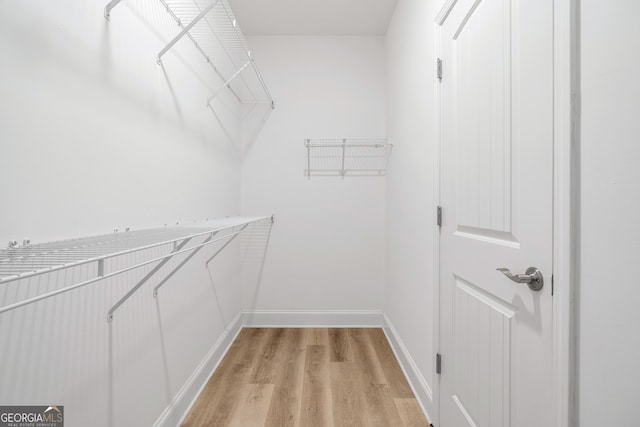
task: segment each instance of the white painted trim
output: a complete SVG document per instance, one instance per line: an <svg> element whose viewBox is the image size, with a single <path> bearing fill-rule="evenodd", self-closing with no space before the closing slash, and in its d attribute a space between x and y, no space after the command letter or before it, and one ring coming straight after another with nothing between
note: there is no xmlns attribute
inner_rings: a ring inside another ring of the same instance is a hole
<svg viewBox="0 0 640 427"><path fill-rule="evenodd" d="M576 328L577 323L575 302L577 290L577 277L579 214L579 16L578 0L554 0L554 185L553 280L554 284L553 317L553 426L558 427L573 427L579 425L577 417Z"/></svg>
<svg viewBox="0 0 640 427"><path fill-rule="evenodd" d="M241 316L239 312L225 330L175 396L156 421L153 426L180 425L186 416L206 385L209 379L225 355L241 329Z"/></svg>
<svg viewBox="0 0 640 427"><path fill-rule="evenodd" d="M433 342L434 362L431 367L434 378L435 376L435 353L441 353L440 328L440 286L441 276L440 272L441 258L440 254L441 240L441 228L434 223L434 231L433 253L434 263L433 282L434 286L433 293ZM435 153L433 162L435 189L435 204L441 207L442 135L442 88L441 83L436 76L433 80L435 87L434 93L435 113L434 140ZM440 16L443 12L441 12L433 25L435 61L442 56L442 24L456 2L451 0L449 5L445 5L447 11L446 15ZM440 384L438 380L433 383L432 412L433 417L429 421L434 425L440 425Z"/></svg>
<svg viewBox="0 0 640 427"><path fill-rule="evenodd" d="M420 406L428 421L433 424L434 420L427 411L427 407L433 407L434 400L434 396L431 388L421 373L417 366L388 317L384 313L383 317L384 321L383 330L398 361L407 379Z"/></svg>
<svg viewBox="0 0 640 427"><path fill-rule="evenodd" d="M382 327L383 317L381 310L264 310L260 311L242 311L242 322L243 326L252 327Z"/></svg>

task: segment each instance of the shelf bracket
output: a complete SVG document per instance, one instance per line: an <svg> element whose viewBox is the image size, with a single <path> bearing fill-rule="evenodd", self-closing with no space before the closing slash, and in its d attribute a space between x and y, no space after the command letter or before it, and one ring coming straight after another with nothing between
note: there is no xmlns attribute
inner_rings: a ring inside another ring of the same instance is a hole
<svg viewBox="0 0 640 427"><path fill-rule="evenodd" d="M249 60L235 72L207 101L207 106L209 106L212 100L218 96L225 88L229 87L230 83L238 76L239 76L244 69L252 63L252 59Z"/></svg>
<svg viewBox="0 0 640 427"><path fill-rule="evenodd" d="M116 302L108 312L107 317L107 322L111 322L113 320L113 316L114 312L146 282L162 267L173 257L171 256L165 258L155 267L128 292L117 302ZM175 254L187 244L192 238L187 238L181 242L178 246L173 249L170 255Z"/></svg>
<svg viewBox="0 0 640 427"><path fill-rule="evenodd" d="M97 273L98 277L103 277L104 275L104 259L100 259L99 261L98 259L97 269Z"/></svg>
<svg viewBox="0 0 640 427"><path fill-rule="evenodd" d="M214 240L212 240L215 235L218 231L215 232L207 239L202 243L184 260L155 287L153 293L154 297L157 297L158 289L167 282L173 275L179 269L187 262L203 247L209 244L228 237L232 236L232 238L227 242L211 257L207 263L227 246L238 234L242 233L249 224L245 224L239 231L226 235Z"/></svg>
<svg viewBox="0 0 640 427"><path fill-rule="evenodd" d="M205 246L201 246L196 249L190 254L177 266L154 288L153 292L153 296L156 297L159 289L161 287L181 268L194 256ZM206 243L212 240L219 231L215 231L202 243Z"/></svg>
<svg viewBox="0 0 640 427"><path fill-rule="evenodd" d="M342 144L342 153L341 172L341 176L343 180L345 176L345 161L346 143L346 139L343 139Z"/></svg>
<svg viewBox="0 0 640 427"><path fill-rule="evenodd" d="M242 232L247 228L248 224L246 224L240 229L238 233L235 234L220 248L205 262L205 268L209 266L208 265L220 252L236 238L238 234Z"/></svg>
<svg viewBox="0 0 640 427"><path fill-rule="evenodd" d="M311 151L310 140L308 139L304 141L307 149L307 171L308 180L312 179L311 178L311 154L310 149Z"/></svg>
<svg viewBox="0 0 640 427"><path fill-rule="evenodd" d="M110 12L115 6L121 2L121 0L111 0L105 7L104 12L104 16L107 21L111 20L110 19Z"/></svg>
<svg viewBox="0 0 640 427"><path fill-rule="evenodd" d="M164 54L169 50L186 34L214 7L220 0L215 0L202 10L203 11L186 26L182 30L179 34L175 37L158 53L157 58L157 63L161 65L161 59Z"/></svg>

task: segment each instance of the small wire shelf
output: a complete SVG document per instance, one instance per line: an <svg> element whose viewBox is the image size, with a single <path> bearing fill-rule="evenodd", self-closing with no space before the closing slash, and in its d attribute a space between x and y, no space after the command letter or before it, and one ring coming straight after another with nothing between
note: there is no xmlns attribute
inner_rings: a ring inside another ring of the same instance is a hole
<svg viewBox="0 0 640 427"><path fill-rule="evenodd" d="M207 106L224 90L228 89L239 102L251 104L267 104L272 110L274 106L273 99L253 58L246 40L227 0L159 0L168 13L177 23L181 30L157 55L157 62L160 64L164 55L183 37L188 37L223 83L208 97ZM123 0L113 0L105 6L105 17L110 20L111 10Z"/></svg>
<svg viewBox="0 0 640 427"><path fill-rule="evenodd" d="M384 176L386 172L386 165L393 146L387 138L347 138L343 139L305 139L306 155L306 163L305 176L309 177L314 176L339 176L343 178L347 176Z"/></svg>

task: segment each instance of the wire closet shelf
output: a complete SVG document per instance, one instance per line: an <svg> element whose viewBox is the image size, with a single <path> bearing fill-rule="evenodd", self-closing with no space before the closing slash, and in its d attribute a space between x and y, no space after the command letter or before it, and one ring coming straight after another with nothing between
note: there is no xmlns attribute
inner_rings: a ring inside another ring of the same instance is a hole
<svg viewBox="0 0 640 427"><path fill-rule="evenodd" d="M253 104L265 104L274 109L274 101L254 60L246 40L227 0L158 0L182 30L157 54L157 62L161 65L163 56L183 37L188 37L221 80L221 85L208 97L207 106L211 108L211 102L227 88L240 103ZM123 0L113 0L106 5L104 13L106 19L110 20L112 9Z"/></svg>
<svg viewBox="0 0 640 427"><path fill-rule="evenodd" d="M339 176L343 178L347 176L384 176L386 172L386 165L393 146L387 138L346 138L342 139L305 139L306 155L306 165L305 174L309 179L313 176Z"/></svg>
<svg viewBox="0 0 640 427"><path fill-rule="evenodd" d="M0 313L9 311L145 266L155 264L152 270L123 296L109 311L107 320L111 321L114 312L150 278L172 258L181 254L187 255L171 272L164 277L154 289L154 297L163 285L185 264L204 247L224 240L223 245L207 260L206 265L210 262L232 241L251 226L273 223L273 216L268 217L233 217L217 219L194 225L180 225L124 232L45 243L5 249L0 249L0 285L20 280L86 265L94 266L89 278L68 285L64 287L0 307ZM146 258L126 267L109 268L105 262L113 258L136 253L159 247L168 247L170 251L160 256Z"/></svg>

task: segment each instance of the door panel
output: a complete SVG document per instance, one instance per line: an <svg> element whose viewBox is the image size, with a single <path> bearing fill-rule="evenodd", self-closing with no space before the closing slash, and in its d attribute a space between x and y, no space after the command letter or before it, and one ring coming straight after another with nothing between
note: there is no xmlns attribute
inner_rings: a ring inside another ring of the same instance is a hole
<svg viewBox="0 0 640 427"><path fill-rule="evenodd" d="M459 0L452 3L441 28L443 75L441 86L442 129L441 204L443 208L443 224L441 230L440 299L442 370L440 382L440 426L445 427L535 427L549 424L551 419L551 363L552 187L552 103L553 99L552 0ZM514 283L497 271L498 266L509 268L514 274L523 273L530 265L539 268L547 282L541 291L531 291L526 284Z"/></svg>
<svg viewBox="0 0 640 427"><path fill-rule="evenodd" d="M454 301L454 328L453 335L455 350L453 399L471 426L497 426L504 425L509 406L510 385L508 381L510 368L511 328L516 311L513 307L485 292L480 288L458 277L454 277L455 296Z"/></svg>
<svg viewBox="0 0 640 427"><path fill-rule="evenodd" d="M455 216L459 231L478 237L495 237L513 240L511 225L511 187L510 83L509 72L510 56L509 22L505 18L508 14L508 3L501 0L479 4L474 2L454 36L451 77L455 79L453 86L455 128L457 132L456 207Z"/></svg>

